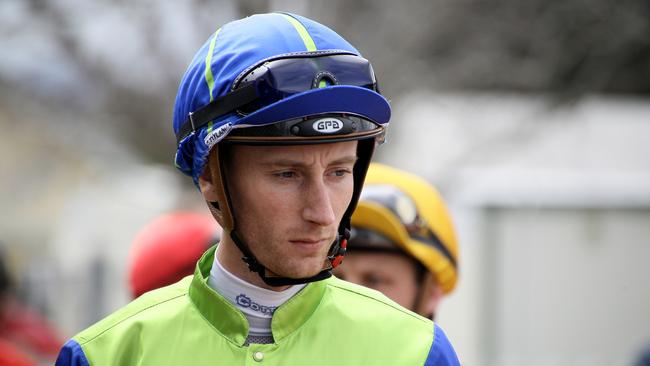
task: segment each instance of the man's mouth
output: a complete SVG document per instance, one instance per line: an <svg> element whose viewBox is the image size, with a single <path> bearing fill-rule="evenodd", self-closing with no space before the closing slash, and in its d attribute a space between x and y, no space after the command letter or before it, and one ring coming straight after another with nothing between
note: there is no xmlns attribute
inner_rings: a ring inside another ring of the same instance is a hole
<svg viewBox="0 0 650 366"><path fill-rule="evenodd" d="M294 239L290 239L289 241L294 244L303 245L318 245L328 240L327 238L298 238Z"/></svg>

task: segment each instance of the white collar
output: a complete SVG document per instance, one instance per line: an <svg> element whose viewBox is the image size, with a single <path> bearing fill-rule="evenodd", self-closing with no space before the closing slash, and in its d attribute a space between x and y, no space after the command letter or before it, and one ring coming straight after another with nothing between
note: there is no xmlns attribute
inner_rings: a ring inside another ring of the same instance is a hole
<svg viewBox="0 0 650 366"><path fill-rule="evenodd" d="M249 323L249 335L264 336L271 335L271 321L273 313L277 307L281 305L293 296L303 288L306 284L294 285L283 291L274 291L256 286L241 279L224 268L215 254L213 263L208 280L208 285L223 296L237 307L246 317Z"/></svg>

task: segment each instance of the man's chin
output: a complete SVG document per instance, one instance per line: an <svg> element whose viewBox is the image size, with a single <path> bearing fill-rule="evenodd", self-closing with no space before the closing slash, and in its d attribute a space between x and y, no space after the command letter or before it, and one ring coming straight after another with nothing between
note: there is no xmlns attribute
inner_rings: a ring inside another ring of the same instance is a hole
<svg viewBox="0 0 650 366"><path fill-rule="evenodd" d="M275 272L269 271L272 276L290 278L294 279L309 278L318 275L322 271L329 268L328 262L330 261L326 260L319 265L315 264L313 266L309 266L305 265L307 263L301 263L302 265L297 268L292 268L288 270L282 271L282 274L278 274Z"/></svg>

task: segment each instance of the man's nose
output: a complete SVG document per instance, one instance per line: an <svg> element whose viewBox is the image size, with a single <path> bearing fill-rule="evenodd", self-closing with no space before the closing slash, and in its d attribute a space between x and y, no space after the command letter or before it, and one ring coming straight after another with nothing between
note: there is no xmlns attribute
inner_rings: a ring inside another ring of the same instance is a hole
<svg viewBox="0 0 650 366"><path fill-rule="evenodd" d="M321 180L317 180L310 183L309 188L305 190L305 205L303 209L303 218L306 220L321 226L328 226L334 224L336 219L329 190L325 183Z"/></svg>

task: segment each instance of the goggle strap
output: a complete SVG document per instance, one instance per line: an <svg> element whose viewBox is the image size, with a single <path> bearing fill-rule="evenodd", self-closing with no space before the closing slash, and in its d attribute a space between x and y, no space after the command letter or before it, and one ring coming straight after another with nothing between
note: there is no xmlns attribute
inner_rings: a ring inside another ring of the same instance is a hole
<svg viewBox="0 0 650 366"><path fill-rule="evenodd" d="M200 129L215 119L238 109L247 104L252 102L258 98L256 90L255 83L251 83L212 101L203 107L193 112L189 112L187 120L181 126L177 134L177 144L191 133Z"/></svg>
<svg viewBox="0 0 650 366"><path fill-rule="evenodd" d="M430 238L422 237L413 237L417 240L422 241L438 250L452 265L456 270L457 266L457 261L447 247L443 243L437 235L430 228L427 230Z"/></svg>

